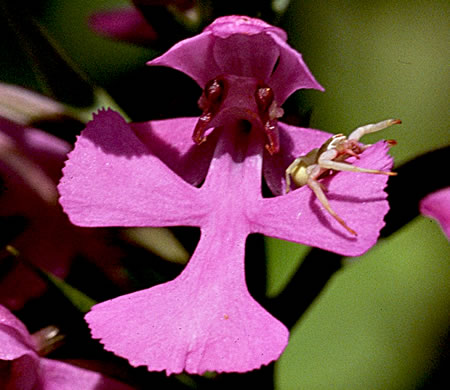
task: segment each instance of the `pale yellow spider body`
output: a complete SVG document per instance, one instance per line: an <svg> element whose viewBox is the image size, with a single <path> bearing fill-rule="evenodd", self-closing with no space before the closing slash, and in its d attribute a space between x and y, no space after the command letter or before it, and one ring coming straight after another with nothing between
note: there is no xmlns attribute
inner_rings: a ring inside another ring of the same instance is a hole
<svg viewBox="0 0 450 390"><path fill-rule="evenodd" d="M313 149L308 153L295 159L286 170L286 194L291 188L291 179L296 188L308 185L313 191L326 210L348 231L354 235L358 234L346 224L334 211L330 206L327 198L324 193L324 188L318 180L328 171L332 170L337 171L348 171L390 175L392 176L397 173L356 167L344 161L352 156L357 158L369 145L365 145L358 142L360 138L366 134L382 130L392 125L402 123L397 119L390 119L381 122L360 127L355 130L347 137L342 134L335 135L329 139L319 148Z"/></svg>

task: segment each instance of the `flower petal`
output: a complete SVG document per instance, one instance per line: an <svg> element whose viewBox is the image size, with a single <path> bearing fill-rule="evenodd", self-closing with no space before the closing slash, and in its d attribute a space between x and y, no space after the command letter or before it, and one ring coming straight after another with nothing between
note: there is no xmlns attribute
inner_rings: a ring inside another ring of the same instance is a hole
<svg viewBox="0 0 450 390"><path fill-rule="evenodd" d="M29 351L34 349L31 337L28 331L22 322L13 315L8 309L1 305L0 306L0 340L1 338L0 347L0 360L12 360L20 356Z"/></svg>
<svg viewBox="0 0 450 390"><path fill-rule="evenodd" d="M221 74L230 74L255 78L267 82L280 55L279 48L275 45L271 35L261 33L256 35L246 35L236 33L224 39L215 39L212 53L216 62L219 66L221 72L212 77L216 77Z"/></svg>
<svg viewBox="0 0 450 390"><path fill-rule="evenodd" d="M0 132L0 171L5 172L6 182L13 183L15 187L26 187L33 194L41 198L42 201L49 204L56 203L57 195L54 183L41 166L29 158L15 141L13 138L9 137L6 133Z"/></svg>
<svg viewBox="0 0 450 390"><path fill-rule="evenodd" d="M242 16L227 16L218 19L204 30L201 34L179 42L163 55L147 63L149 65L159 65L166 66L179 70L194 79L203 90L207 82L223 74L250 77L266 82L274 91L276 103L282 104L291 93L300 88L313 88L323 90L314 78L302 59L302 56L287 44L285 32L260 20Z"/></svg>
<svg viewBox="0 0 450 390"><path fill-rule="evenodd" d="M148 23L141 13L135 7L130 7L128 8L123 8L97 12L90 16L89 21L89 26L96 32L101 35L119 40L123 40L128 42L142 44L147 44L156 40L158 35Z"/></svg>
<svg viewBox="0 0 450 390"><path fill-rule="evenodd" d="M432 193L423 198L420 204L420 212L424 215L436 219L440 224L444 232L449 239L450 237L450 187L448 187Z"/></svg>
<svg viewBox="0 0 450 390"><path fill-rule="evenodd" d="M74 151L70 153L68 162L63 170L63 177L58 187L61 195L60 202L73 223L82 226L145 226L196 225L199 217L203 212L196 201L198 189L186 183L151 153L149 148L139 140L130 127L120 115L111 110L99 112L82 133L77 142Z"/></svg>
<svg viewBox="0 0 450 390"><path fill-rule="evenodd" d="M129 386L103 376L99 373L76 367L68 364L39 357L35 351L31 337L24 325L7 309L0 305L0 388L7 390L19 389L24 390L44 389L49 390L122 390L132 390ZM1 361L9 361L8 363Z"/></svg>
<svg viewBox="0 0 450 390"><path fill-rule="evenodd" d="M41 382L38 374L39 370L39 360L37 355L33 352L28 351L21 356L9 361L3 361L0 357L0 388L3 390L32 390L41 389Z"/></svg>
<svg viewBox="0 0 450 390"><path fill-rule="evenodd" d="M131 390L131 387L115 380L104 376L97 372L88 370L58 361L44 358L41 358L40 363L40 374L43 385L43 389L48 390L77 390L81 389L86 390Z"/></svg>
<svg viewBox="0 0 450 390"><path fill-rule="evenodd" d="M215 19L215 21L205 28L204 32L211 32L216 36L224 39L236 34L241 34L250 36L262 33L271 33L278 36L281 40L287 41L287 35L285 31L269 24L259 19L253 18L243 15L229 15Z"/></svg>
<svg viewBox="0 0 450 390"><path fill-rule="evenodd" d="M384 225L383 219L389 208L386 198L386 194L383 190L387 181L387 176L363 173L345 172L339 172L331 178L321 181L328 189L326 194L331 206L340 217L353 229L358 233L357 237L352 236L326 212L309 187L302 187L286 195L261 200L259 205L253 209L249 217L253 225L254 231L270 236L317 247L347 256L356 256L362 254L375 244L380 230ZM354 164L372 169L389 170L392 165L392 159L386 154L388 147L385 142L379 142L366 150Z"/></svg>
<svg viewBox="0 0 450 390"><path fill-rule="evenodd" d="M26 126L35 121L41 120L44 118L54 118L70 116L68 108L64 105L45 96L22 87L16 85L0 82L0 113L1 121L5 118L19 125Z"/></svg>
<svg viewBox="0 0 450 390"><path fill-rule="evenodd" d="M67 142L38 129L30 128L25 128L21 131L14 134L15 140L20 142L20 146L24 151L24 153L38 163L55 182L60 178L64 161L71 148Z"/></svg>
<svg viewBox="0 0 450 390"><path fill-rule="evenodd" d="M280 51L279 61L270 78L267 82L273 88L276 100L278 104L282 104L292 93L299 89L308 88L324 91L324 89L315 79L302 59L302 55L277 36L273 36L274 44L278 46Z"/></svg>
<svg viewBox="0 0 450 390"><path fill-rule="evenodd" d="M53 178L59 175L65 158L70 149L70 145L65 141L41 130L17 124L10 121L4 118L0 117L0 132L5 134L14 142L15 146L31 159L42 166Z"/></svg>
<svg viewBox="0 0 450 390"><path fill-rule="evenodd" d="M32 340L25 326L6 308L0 305L0 388L8 390L19 389L30 390L38 388L38 379L39 359L37 354L35 353Z"/></svg>
<svg viewBox="0 0 450 390"><path fill-rule="evenodd" d="M190 118L179 118L136 123L129 123L132 129L143 143L147 145L152 152L171 169L189 183L193 185L197 185L203 181L206 175L217 141L217 132L212 132L208 137L208 141L200 145L195 144L192 139L192 134L199 117L192 117Z"/></svg>
<svg viewBox="0 0 450 390"><path fill-rule="evenodd" d="M213 57L213 52L214 38L211 33L203 33L190 38L186 39L176 44L168 51L159 57L151 61L147 62L147 65L155 65L171 67L185 73L193 79L203 88L209 80L223 73Z"/></svg>
<svg viewBox="0 0 450 390"><path fill-rule="evenodd" d="M268 186L274 195L280 195L284 193L285 189L285 169L298 157L306 154L313 149L319 147L334 134L329 133L317 130L306 128L302 128L285 124L278 121L278 125L280 140L280 152L270 156L266 150L263 165L263 174Z"/></svg>
<svg viewBox="0 0 450 390"><path fill-rule="evenodd" d="M43 202L56 204L57 195L55 184L60 178L64 160L71 146L66 142L54 136L37 129L22 126L0 117L0 173L5 184L1 195L11 198L14 204L5 205L4 199L0 208L2 213L6 210L7 215L15 212L7 213L13 208L23 207L27 208L33 195L37 195ZM28 209L36 209L35 204Z"/></svg>
<svg viewBox="0 0 450 390"><path fill-rule="evenodd" d="M225 74L248 76L255 77L266 81L270 75L280 52L270 36L275 35L286 41L285 32L260 20L242 16L227 16L217 19L200 34L180 42L173 46L170 50L159 57L147 63L149 65L158 65L167 66L179 70L194 79L203 89L208 81L220 75Z"/></svg>
<svg viewBox="0 0 450 390"><path fill-rule="evenodd" d="M288 330L262 308L249 294L245 284L244 265L244 235L230 228L228 233L218 228L214 233L207 229L204 233L192 258L181 275L172 281L146 290L127 295L96 305L86 316L94 338L100 338L106 349L127 358L133 366L145 365L150 370L160 371L165 370L169 374L185 371L192 374L201 374L206 371L227 372L243 372L258 368L278 358L288 342Z"/></svg>
<svg viewBox="0 0 450 390"><path fill-rule="evenodd" d="M60 178L64 160L71 147L68 143L37 129L25 127L0 117L0 174L3 184L1 192L0 215L16 222L16 227L11 227L11 222L6 222L11 233L5 240L20 252L21 256L37 266L62 277L67 275L75 248L79 249L79 243L74 241L74 228L63 213L57 201L56 183ZM46 288L45 282L23 263L10 258L11 266L2 276L0 287L0 302L14 310L19 310L29 298L39 296Z"/></svg>

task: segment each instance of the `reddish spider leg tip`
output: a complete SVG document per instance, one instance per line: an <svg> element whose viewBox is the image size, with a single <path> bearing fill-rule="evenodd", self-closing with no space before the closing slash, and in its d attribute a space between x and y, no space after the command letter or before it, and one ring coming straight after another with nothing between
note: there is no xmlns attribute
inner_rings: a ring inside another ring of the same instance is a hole
<svg viewBox="0 0 450 390"><path fill-rule="evenodd" d="M332 212L331 213L329 209L328 211L330 212L331 216L333 216L337 222L341 224L349 233L355 236L357 236L358 235L356 231L349 227L342 218L337 215L334 211Z"/></svg>
<svg viewBox="0 0 450 390"><path fill-rule="evenodd" d="M387 142L385 143L387 143L389 147L395 146L397 145L397 141L393 139L389 139L385 141Z"/></svg>
<svg viewBox="0 0 450 390"><path fill-rule="evenodd" d="M330 213L341 226L345 228L349 233L355 236L358 236L357 232L348 226L342 218L340 217L334 212L335 213Z"/></svg>
<svg viewBox="0 0 450 390"><path fill-rule="evenodd" d="M357 232L352 229L351 228L347 226L346 228L348 232L349 231L352 235L357 236L358 236Z"/></svg>

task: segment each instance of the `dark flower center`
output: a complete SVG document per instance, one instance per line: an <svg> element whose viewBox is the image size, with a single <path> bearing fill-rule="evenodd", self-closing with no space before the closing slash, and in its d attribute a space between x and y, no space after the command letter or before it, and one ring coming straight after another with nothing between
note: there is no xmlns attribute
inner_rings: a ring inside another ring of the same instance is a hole
<svg viewBox="0 0 450 390"><path fill-rule="evenodd" d="M267 139L266 148L271 155L279 151L279 138L277 124L277 119L283 115L283 111L276 103L273 90L267 85L259 80L249 77L229 75L221 75L207 83L198 103L203 112L199 118L193 133L193 139L195 143L200 144L206 140L207 136L206 131L210 128L214 128L219 127L230 121L243 120L250 122L253 128L257 128L264 131Z"/></svg>

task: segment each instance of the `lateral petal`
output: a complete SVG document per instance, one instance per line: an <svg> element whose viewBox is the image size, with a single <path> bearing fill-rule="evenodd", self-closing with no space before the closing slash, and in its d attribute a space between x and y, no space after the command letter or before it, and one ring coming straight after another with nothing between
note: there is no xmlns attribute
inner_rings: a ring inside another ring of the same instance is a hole
<svg viewBox="0 0 450 390"><path fill-rule="evenodd" d="M82 133L63 170L63 177L58 187L61 196L60 202L72 222L80 226L147 226L196 225L199 217L203 212L197 203L198 189L188 184L162 163L136 135L120 115L111 110L99 112Z"/></svg>
<svg viewBox="0 0 450 390"><path fill-rule="evenodd" d="M384 224L383 219L389 208L386 198L387 194L383 190L386 184L388 177L384 175L348 172L339 172L332 177L321 181L328 190L326 194L332 208L348 225L358 233L357 237L352 236L335 221L322 206L308 186L304 186L286 195L260 200L258 207L253 208L249 217L255 232L324 249L347 256L355 256L360 255L374 245ZM354 164L355 165L373 169L388 170L392 167L392 158L387 155L388 145L384 142L379 142L366 150Z"/></svg>
<svg viewBox="0 0 450 390"><path fill-rule="evenodd" d="M198 185L204 180L217 142L217 132L212 132L208 137L208 141L200 145L195 144L192 139L192 134L199 117L189 117L187 118L178 118L135 123L130 123L131 127L138 137L152 152L156 156L171 169L189 183L193 185Z"/></svg>

